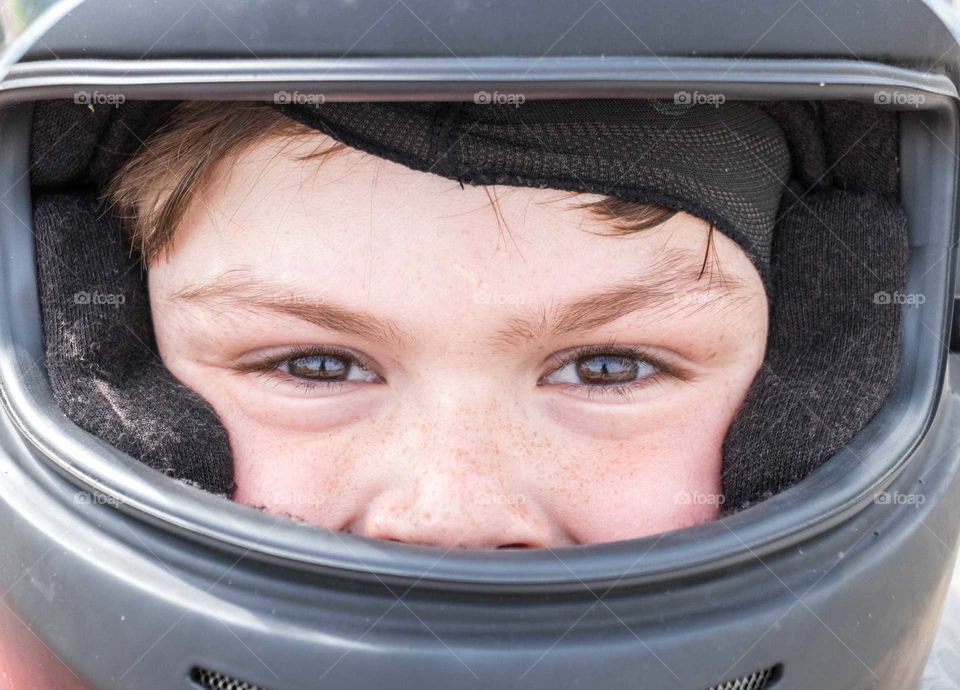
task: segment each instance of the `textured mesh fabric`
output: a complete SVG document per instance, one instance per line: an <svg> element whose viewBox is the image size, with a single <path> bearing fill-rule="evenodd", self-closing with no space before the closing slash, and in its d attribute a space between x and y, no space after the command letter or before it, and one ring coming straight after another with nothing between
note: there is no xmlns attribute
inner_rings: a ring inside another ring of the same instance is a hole
<svg viewBox="0 0 960 690"><path fill-rule="evenodd" d="M716 684L706 690L765 690L769 687L773 687L779 674L779 667L772 667L766 669L760 670L739 678Z"/></svg>
<svg viewBox="0 0 960 690"><path fill-rule="evenodd" d="M412 168L470 184L497 184L558 189L607 195L631 201L651 202L700 216L736 241L751 258L767 285L772 234L784 184L791 168L786 140L778 124L758 107L744 103L686 105L654 100L589 99L529 101L519 107L507 104L439 103L360 103L278 104L281 111L351 146Z"/></svg>
<svg viewBox="0 0 960 690"><path fill-rule="evenodd" d="M190 673L190 679L196 686L205 690L268 690L262 686L257 685L235 678L223 673L199 667L194 667Z"/></svg>
<svg viewBox="0 0 960 690"><path fill-rule="evenodd" d="M46 366L54 396L63 412L83 428L158 471L214 493L229 495L233 486L232 460L226 431L208 404L179 382L164 366L155 345L148 300L138 259L134 258L115 218L104 214L94 195L87 193L49 193L34 197L34 225L39 256L38 269L46 347Z"/></svg>
<svg viewBox="0 0 960 690"><path fill-rule="evenodd" d="M119 107L89 106L68 101L49 101L38 104L32 122L30 179L33 190L50 191L74 191L81 187L96 189L116 170L127 156L144 144L144 140L165 120L175 105L176 101L130 101Z"/></svg>
<svg viewBox="0 0 960 690"><path fill-rule="evenodd" d="M848 192L825 190L806 195L782 220L775 238L773 270L775 296L771 308L766 357L724 442L723 485L726 509L732 513L798 483L844 446L870 420L883 403L897 376L903 306L888 297L903 291L908 250L906 216L894 199L872 192Z"/></svg>

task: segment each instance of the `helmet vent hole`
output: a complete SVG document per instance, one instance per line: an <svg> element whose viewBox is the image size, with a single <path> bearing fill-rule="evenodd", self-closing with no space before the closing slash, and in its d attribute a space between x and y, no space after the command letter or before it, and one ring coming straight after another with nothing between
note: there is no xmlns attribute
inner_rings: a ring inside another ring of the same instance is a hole
<svg viewBox="0 0 960 690"><path fill-rule="evenodd" d="M778 664L771 667L754 672L736 679L732 679L712 686L706 690L770 690L782 675L782 665ZM267 688L234 678L222 673L200 667L194 667L190 673L190 678L198 687L204 690L268 690Z"/></svg>
<svg viewBox="0 0 960 690"><path fill-rule="evenodd" d="M268 690L267 688L234 678L220 672L200 667L193 667L190 672L190 680L199 688L206 690Z"/></svg>
<svg viewBox="0 0 960 690"><path fill-rule="evenodd" d="M768 668L754 672L736 679L732 679L712 686L707 690L770 690L782 676L782 664L778 664Z"/></svg>

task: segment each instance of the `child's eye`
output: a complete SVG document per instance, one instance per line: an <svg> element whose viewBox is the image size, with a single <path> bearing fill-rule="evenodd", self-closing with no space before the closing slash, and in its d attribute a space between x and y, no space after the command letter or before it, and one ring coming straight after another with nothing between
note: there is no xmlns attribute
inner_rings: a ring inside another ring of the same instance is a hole
<svg viewBox="0 0 960 690"><path fill-rule="evenodd" d="M381 379L373 370L372 366L358 354L337 348L298 348L285 353L281 353L256 361L240 365L236 368L242 372L282 376L299 385L306 386L321 384L338 384L350 382L380 383Z"/></svg>
<svg viewBox="0 0 960 690"><path fill-rule="evenodd" d="M543 383L552 384L575 384L593 386L618 386L636 382L655 375L658 371L656 367L648 362L632 356L613 353L584 354L562 365L552 373L542 379Z"/></svg>
<svg viewBox="0 0 960 690"><path fill-rule="evenodd" d="M338 354L324 353L287 359L279 363L277 369L298 378L321 382L364 381L374 382L377 377L351 357Z"/></svg>
<svg viewBox="0 0 960 690"><path fill-rule="evenodd" d="M650 385L664 383L671 380L688 382L695 377L682 365L673 363L670 357L638 346L609 344L572 349L550 355L549 372L538 380L538 386L553 385L571 395L604 400L631 400L633 394Z"/></svg>

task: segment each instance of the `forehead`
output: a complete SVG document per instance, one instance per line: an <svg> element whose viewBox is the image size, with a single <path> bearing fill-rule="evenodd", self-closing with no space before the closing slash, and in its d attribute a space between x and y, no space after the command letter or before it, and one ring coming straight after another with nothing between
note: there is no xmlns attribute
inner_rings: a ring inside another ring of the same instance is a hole
<svg viewBox="0 0 960 690"><path fill-rule="evenodd" d="M333 143L321 133L294 139L261 141L219 167L184 219L168 262L162 262L158 269L169 277L199 282L238 268L274 280L278 277L305 288L324 275L327 289L362 285L369 300L379 293L397 298L400 282L409 291L441 288L448 293L483 290L546 299L650 272L699 268L707 247L708 225L682 212L660 227L627 235L612 235L612 223L576 206L603 197L545 189L500 186L474 187L418 171L349 148L326 157L306 160L302 157ZM753 271L749 261L734 243L717 234L713 249L728 274Z"/></svg>

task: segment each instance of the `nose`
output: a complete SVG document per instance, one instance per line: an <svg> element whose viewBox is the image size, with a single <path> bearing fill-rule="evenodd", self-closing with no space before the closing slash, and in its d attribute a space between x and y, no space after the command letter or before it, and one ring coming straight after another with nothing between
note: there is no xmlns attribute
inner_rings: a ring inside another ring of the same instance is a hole
<svg viewBox="0 0 960 690"><path fill-rule="evenodd" d="M538 548L572 543L560 522L556 520L526 454L523 436L528 430L523 411L506 393L508 382L470 376L451 363L424 382L418 383L406 393L408 402L414 400L383 425L383 446L373 463L377 477L374 490L346 527L354 533L372 538L447 548Z"/></svg>
<svg viewBox="0 0 960 690"><path fill-rule="evenodd" d="M490 478L474 472L443 466L425 471L413 481L391 489L376 498L356 525L351 530L364 536L407 543L452 548L529 548L544 547L551 544L551 525L546 516L538 510L533 499L521 493L509 493Z"/></svg>

